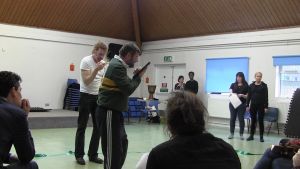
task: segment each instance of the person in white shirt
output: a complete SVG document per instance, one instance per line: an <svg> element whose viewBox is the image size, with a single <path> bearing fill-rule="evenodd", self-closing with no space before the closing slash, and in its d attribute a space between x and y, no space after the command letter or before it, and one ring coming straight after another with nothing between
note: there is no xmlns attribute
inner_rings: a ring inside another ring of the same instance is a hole
<svg viewBox="0 0 300 169"><path fill-rule="evenodd" d="M90 113L91 114L93 123L93 130L89 147L88 155L89 157L89 161L102 164L103 160L98 157L98 153L99 143L100 137L95 117L95 112L97 107L98 91L101 84L102 79L104 71L103 69L107 64L107 62L103 61L103 58L107 52L108 48L107 44L99 40L94 46L92 53L92 55L87 56L82 59L80 66L81 71L80 78L80 86L79 109L78 125L77 129L75 143L75 157L78 164L85 165L85 161L83 157L85 154L84 150L85 138L85 132Z"/></svg>

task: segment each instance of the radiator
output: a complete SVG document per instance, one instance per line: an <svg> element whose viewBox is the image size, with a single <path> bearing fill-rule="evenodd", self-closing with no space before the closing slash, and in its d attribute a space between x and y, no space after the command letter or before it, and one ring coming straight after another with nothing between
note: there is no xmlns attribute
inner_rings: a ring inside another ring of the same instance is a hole
<svg viewBox="0 0 300 169"><path fill-rule="evenodd" d="M209 116L213 117L226 118L230 119L229 102L228 97L227 99L213 98L208 98L208 110Z"/></svg>
<svg viewBox="0 0 300 169"><path fill-rule="evenodd" d="M280 123L286 123L286 121L288 113L290 102L277 102L276 106L279 110L278 121Z"/></svg>
<svg viewBox="0 0 300 169"><path fill-rule="evenodd" d="M230 118L229 104L229 100L228 99L212 98L208 98L208 110L209 116L213 117L226 118ZM276 106L279 110L278 121L280 123L286 123L290 102L278 102L277 101ZM269 106L272 107L274 106Z"/></svg>

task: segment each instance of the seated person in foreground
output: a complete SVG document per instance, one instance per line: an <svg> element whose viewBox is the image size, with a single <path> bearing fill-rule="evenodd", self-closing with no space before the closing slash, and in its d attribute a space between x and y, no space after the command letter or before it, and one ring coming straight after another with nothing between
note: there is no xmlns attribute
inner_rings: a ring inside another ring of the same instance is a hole
<svg viewBox="0 0 300 169"><path fill-rule="evenodd" d="M12 72L2 71L0 74L0 168L15 169L36 169L39 167L35 161L30 161L34 158L35 154L34 142L28 127L28 116L30 109L30 105L28 99L22 99L21 88L20 84L21 80L20 76ZM18 156L13 155L9 153L11 149L13 143L16 150ZM3 167L3 163L8 163L9 165Z"/></svg>
<svg viewBox="0 0 300 169"><path fill-rule="evenodd" d="M300 153L299 149L298 151L291 159L292 155L289 153L293 153L291 152L287 153L289 154L278 152L272 151L271 148L267 148L265 152L261 158L257 163L254 168L255 169L287 169L298 168L300 169ZM296 146L300 146L300 140L296 140L292 139L287 142L288 145ZM287 140L288 139L283 139L282 144L285 145Z"/></svg>
<svg viewBox="0 0 300 169"><path fill-rule="evenodd" d="M197 169L201 168L218 169L220 168L225 169L241 169L241 164L237 154L231 145L207 132L205 128L207 113L206 109L198 96L192 93L183 90L173 93L169 99L165 113L165 125L166 133L170 133L170 140L163 143L153 148L149 155L146 167L148 169Z"/></svg>

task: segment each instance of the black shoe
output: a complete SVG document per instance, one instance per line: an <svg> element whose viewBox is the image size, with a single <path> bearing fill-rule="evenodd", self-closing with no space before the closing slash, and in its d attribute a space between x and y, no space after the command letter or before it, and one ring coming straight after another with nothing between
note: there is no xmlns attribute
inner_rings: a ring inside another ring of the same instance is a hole
<svg viewBox="0 0 300 169"><path fill-rule="evenodd" d="M260 142L264 142L263 136L261 134L260 138Z"/></svg>
<svg viewBox="0 0 300 169"><path fill-rule="evenodd" d="M103 163L103 160L101 158L97 157L92 157L94 158L89 158L89 162L90 161L101 164Z"/></svg>
<svg viewBox="0 0 300 169"><path fill-rule="evenodd" d="M85 165L85 160L81 157L80 157L76 159L76 162L81 165Z"/></svg>
<svg viewBox="0 0 300 169"><path fill-rule="evenodd" d="M253 140L253 138L254 140L253 135L251 135L245 140L249 141Z"/></svg>

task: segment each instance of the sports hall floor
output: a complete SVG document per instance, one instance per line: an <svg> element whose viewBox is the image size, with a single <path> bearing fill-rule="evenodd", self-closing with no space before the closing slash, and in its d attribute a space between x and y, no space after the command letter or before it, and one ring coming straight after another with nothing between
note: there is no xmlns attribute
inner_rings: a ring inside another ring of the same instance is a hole
<svg viewBox="0 0 300 169"><path fill-rule="evenodd" d="M89 161L87 156L83 157L86 161L86 165L81 165L77 164L73 154L68 155L63 153L74 151L74 147L76 127L73 128L42 129L31 129L32 135L34 139L36 151L37 154L56 155L59 156L37 157L33 158L38 164L41 169L104 169L103 164L97 164ZM123 169L135 169L135 167L143 153L149 152L153 147L167 140L163 133L163 125L151 123L149 126L143 118L142 123L138 124L138 118L130 118L130 125L125 125L129 142L128 153ZM236 129L235 139L230 140L226 138L229 136L229 128L224 128L211 126L207 126L208 131L217 137L221 138L233 146L234 150L241 150L256 154L261 154L272 144L277 144L281 139L285 137L283 134L271 133L263 138L266 140L263 143L259 142L259 136L255 134L255 140L248 142L245 140L240 140L238 136L238 130ZM243 169L252 169L261 156L261 155L239 155L239 156ZM92 130L92 127L88 127L86 131L85 146L86 153L89 143ZM249 137L246 127L244 137ZM99 154L99 157L103 158L102 154ZM11 152L15 153L14 147ZM98 152L101 153L101 146ZM64 155L57 155L62 154Z"/></svg>

